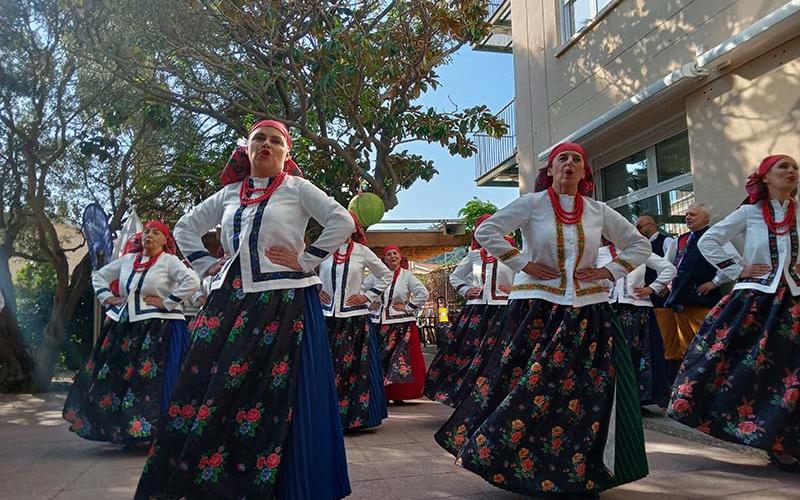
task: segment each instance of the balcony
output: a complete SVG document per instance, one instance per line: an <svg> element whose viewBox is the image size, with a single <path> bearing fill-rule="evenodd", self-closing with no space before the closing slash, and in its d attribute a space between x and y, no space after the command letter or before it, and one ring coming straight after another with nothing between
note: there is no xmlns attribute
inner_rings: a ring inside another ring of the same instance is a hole
<svg viewBox="0 0 800 500"><path fill-rule="evenodd" d="M476 182L478 186L519 187L518 170L514 99L495 115L499 117L508 125L508 134L499 138L480 133L474 134L474 140L478 149L475 159L475 170Z"/></svg>
<svg viewBox="0 0 800 500"><path fill-rule="evenodd" d="M512 53L511 12L511 0L489 0L487 21L491 25L491 29L490 33L473 47L476 50L490 52Z"/></svg>

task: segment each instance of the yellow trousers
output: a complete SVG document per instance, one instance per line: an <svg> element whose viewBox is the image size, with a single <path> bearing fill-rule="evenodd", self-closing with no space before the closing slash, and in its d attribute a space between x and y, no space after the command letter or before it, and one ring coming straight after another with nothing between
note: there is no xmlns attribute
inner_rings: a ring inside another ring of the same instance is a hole
<svg viewBox="0 0 800 500"><path fill-rule="evenodd" d="M655 308L655 313L664 344L665 359L677 361L682 360L694 337L700 328L711 308L697 307L685 307L683 311L676 312L668 308Z"/></svg>

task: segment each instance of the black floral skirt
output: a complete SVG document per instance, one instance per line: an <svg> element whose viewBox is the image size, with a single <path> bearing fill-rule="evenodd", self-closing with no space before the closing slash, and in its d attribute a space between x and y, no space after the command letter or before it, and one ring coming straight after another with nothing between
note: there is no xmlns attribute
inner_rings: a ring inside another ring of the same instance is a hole
<svg viewBox="0 0 800 500"><path fill-rule="evenodd" d="M421 348L419 330L415 321L402 322L379 326L379 334L382 344L381 366L384 376L386 398L390 400L400 400L415 399L422 396L425 380L426 367Z"/></svg>
<svg viewBox="0 0 800 500"><path fill-rule="evenodd" d="M642 405L657 403L663 406L666 400L667 392L663 343L656 319L652 308L627 304L614 304L613 307L619 318L631 355L632 364L636 373L639 392L639 398Z"/></svg>
<svg viewBox="0 0 800 500"><path fill-rule="evenodd" d="M446 345L438 351L428 370L425 384L424 393L429 399L454 407L468 394L477 374L477 369L496 343L497 331L505 306L495 305L473 305L463 308L455 323L448 331Z"/></svg>
<svg viewBox="0 0 800 500"><path fill-rule="evenodd" d="M386 417L386 403L380 367L380 361L377 349L374 329L371 328L366 315L341 318L326 317L326 322L333 360L339 407L342 420L342 426L345 430L350 429L374 427L380 424L382 419Z"/></svg>
<svg viewBox="0 0 800 500"><path fill-rule="evenodd" d="M187 323L183 320L153 319L131 322L125 314L119 322L107 319L90 358L83 369L76 374L75 382L70 388L62 415L71 424L69 429L85 439L125 444L151 439L158 429L188 343Z"/></svg>
<svg viewBox="0 0 800 500"><path fill-rule="evenodd" d="M231 266L222 288L213 292L192 326L192 345L175 388L166 420L150 450L136 494L135 499L207 499L276 498L333 500L350 494L342 432L336 399L331 358L317 287L243 293L238 261Z"/></svg>
<svg viewBox="0 0 800 500"><path fill-rule="evenodd" d="M774 295L754 290L737 290L726 296L712 309L689 348L673 387L668 416L684 424L721 439L762 449L800 455L800 301L784 286L780 286Z"/></svg>
<svg viewBox="0 0 800 500"><path fill-rule="evenodd" d="M500 488L524 494L599 492L610 487L639 479L648 474L637 392L628 350L615 315L607 303L577 308L559 305L538 299L509 301L500 334L503 341L500 349L494 350L477 379L469 398L465 399L435 436L438 443L458 458L458 463Z"/></svg>

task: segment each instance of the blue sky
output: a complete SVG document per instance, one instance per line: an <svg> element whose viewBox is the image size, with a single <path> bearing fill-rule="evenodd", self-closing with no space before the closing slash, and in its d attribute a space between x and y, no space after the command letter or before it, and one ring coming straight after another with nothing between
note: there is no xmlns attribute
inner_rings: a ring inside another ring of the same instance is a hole
<svg viewBox="0 0 800 500"><path fill-rule="evenodd" d="M409 151L433 160L439 173L430 182L418 181L408 190L399 193L399 205L384 216L387 220L410 219L456 218L459 209L473 197L490 201L501 207L518 197L518 190L514 188L477 187L474 181L474 158L451 157L448 151L437 144L411 143L406 146ZM423 105L451 111L454 103L461 109L485 103L494 112L498 111L513 98L514 94L512 55L508 54L477 52L466 46L460 50L449 64L438 68L441 86L435 91L425 93L418 102Z"/></svg>

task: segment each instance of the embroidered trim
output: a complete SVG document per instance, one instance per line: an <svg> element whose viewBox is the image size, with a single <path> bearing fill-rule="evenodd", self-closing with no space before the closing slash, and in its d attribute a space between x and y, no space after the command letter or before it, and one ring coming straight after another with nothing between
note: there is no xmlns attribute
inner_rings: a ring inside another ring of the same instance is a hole
<svg viewBox="0 0 800 500"><path fill-rule="evenodd" d="M179 304L183 302L183 299L182 299L178 297L173 294L168 295L168 299Z"/></svg>
<svg viewBox="0 0 800 500"><path fill-rule="evenodd" d="M346 289L348 278L351 259L349 256L348 259L344 262L342 271L341 284L340 312L342 313L355 311L368 309L368 304L363 304L355 306L347 307L345 303L346 301ZM333 290L336 292L335 283L335 275L334 273ZM336 267L334 258L334 272ZM363 276L363 268L361 273Z"/></svg>
<svg viewBox="0 0 800 500"><path fill-rule="evenodd" d="M564 290L553 286L536 284L521 284L517 285L513 285L512 289L513 291L530 290L540 290L544 291L558 295L563 295Z"/></svg>
<svg viewBox="0 0 800 500"><path fill-rule="evenodd" d="M791 249L789 262L791 263L788 268L790 276L793 278L796 284L800 284L800 276L797 272L795 268L797 264L798 252L798 237L797 226L793 225L790 231L790 247Z"/></svg>
<svg viewBox="0 0 800 500"><path fill-rule="evenodd" d="M308 253L314 256L319 258L323 258L323 259L328 256L330 252L327 252L312 245L310 245L304 250Z"/></svg>
<svg viewBox="0 0 800 500"><path fill-rule="evenodd" d="M576 291L576 296L580 297L581 296L589 295L597 293L608 293L608 289L601 285L596 285L587 288L583 288Z"/></svg>
<svg viewBox="0 0 800 500"><path fill-rule="evenodd" d="M727 259L717 264L718 269L725 269L729 267L735 263L734 259Z"/></svg>
<svg viewBox="0 0 800 500"><path fill-rule="evenodd" d="M186 256L186 258L190 263L204 257L211 257L210 253L206 251L196 251Z"/></svg>
<svg viewBox="0 0 800 500"><path fill-rule="evenodd" d="M376 295L380 296L382 292L379 290L375 288L371 288L367 291L373 293Z"/></svg>
<svg viewBox="0 0 800 500"><path fill-rule="evenodd" d="M624 268L626 271L630 273L634 270L634 266L632 264L625 260L619 257L615 257L611 262L613 264L617 264Z"/></svg>
<svg viewBox="0 0 800 500"><path fill-rule="evenodd" d="M419 307L412 303L408 303L407 306L408 307L415 310L419 309Z"/></svg>
<svg viewBox="0 0 800 500"><path fill-rule="evenodd" d="M771 231L767 230L769 243L771 266L769 274L764 278L751 277L738 279L737 282L744 283L752 283L764 285L769 285L775 277L778 270L779 255L777 245L777 236ZM771 204L769 204L770 211L774 214ZM796 229L795 231L795 239L796 237Z"/></svg>
<svg viewBox="0 0 800 500"><path fill-rule="evenodd" d="M457 287L456 286L456 291L460 292L463 288L467 286L466 284L462 284Z"/></svg>
<svg viewBox="0 0 800 500"><path fill-rule="evenodd" d="M95 295L98 296L105 292L112 293L110 289L106 287L98 289L95 293Z"/></svg>
<svg viewBox="0 0 800 500"><path fill-rule="evenodd" d="M520 254L519 250L515 248L512 248L512 249L499 257L499 259L505 261L516 256Z"/></svg>

